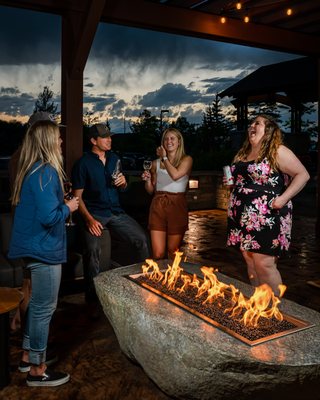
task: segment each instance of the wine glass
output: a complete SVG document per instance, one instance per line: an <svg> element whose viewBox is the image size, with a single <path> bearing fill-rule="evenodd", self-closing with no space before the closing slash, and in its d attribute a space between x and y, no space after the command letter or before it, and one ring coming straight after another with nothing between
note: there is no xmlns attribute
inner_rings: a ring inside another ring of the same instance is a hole
<svg viewBox="0 0 320 400"><path fill-rule="evenodd" d="M143 163L143 168L145 171L149 171L151 169L152 165L152 161L150 160L144 160Z"/></svg>
<svg viewBox="0 0 320 400"><path fill-rule="evenodd" d="M64 183L64 193L65 191L64 197L66 200L70 200L74 197L72 191L72 184L70 180L66 180ZM70 212L70 214L65 224L67 226L74 226L75 224L72 219L72 212Z"/></svg>

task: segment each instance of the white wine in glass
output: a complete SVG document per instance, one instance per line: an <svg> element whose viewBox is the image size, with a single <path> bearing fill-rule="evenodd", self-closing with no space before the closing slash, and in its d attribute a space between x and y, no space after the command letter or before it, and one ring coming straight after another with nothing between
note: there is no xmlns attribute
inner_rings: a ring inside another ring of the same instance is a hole
<svg viewBox="0 0 320 400"><path fill-rule="evenodd" d="M144 160L143 165L143 169L147 171L149 171L151 169L152 165L152 161L148 160Z"/></svg>

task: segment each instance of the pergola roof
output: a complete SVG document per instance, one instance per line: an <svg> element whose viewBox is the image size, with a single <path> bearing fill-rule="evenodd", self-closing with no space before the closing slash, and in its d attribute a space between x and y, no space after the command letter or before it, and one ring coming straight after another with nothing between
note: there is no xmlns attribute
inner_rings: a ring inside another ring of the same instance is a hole
<svg viewBox="0 0 320 400"><path fill-rule="evenodd" d="M275 50L315 57L317 61L317 74L320 75L320 0L242 0L242 10L250 14L251 22L246 24L242 20L242 12L235 11L235 2L228 0L0 0L0 5L27 9L60 15L62 19L61 70L62 81L61 86L61 111L62 123L68 127L64 135L64 149L67 173L69 172L73 163L82 153L82 141L78 139L82 131L83 95L83 72L99 22L118 24L178 34ZM227 23L222 24L220 20L222 13L228 16ZM285 13L285 9L290 6L293 12L289 18ZM320 97L319 79L318 81L318 100ZM105 40L112 40L111 36Z"/></svg>
<svg viewBox="0 0 320 400"><path fill-rule="evenodd" d="M174 33L258 47L284 51L305 55L314 55L319 56L320 42L320 1L316 0L242 0L242 11L235 10L235 1L223 0L64 0L0 0L0 5L23 8L66 16L73 14L78 16L80 20L87 15L90 28L95 31L96 26L100 21ZM242 18L245 13L249 14L251 22L247 24L243 23ZM221 25L220 18L222 14L228 17L227 23ZM284 12L290 6L292 10L292 16L287 16Z"/></svg>
<svg viewBox="0 0 320 400"><path fill-rule="evenodd" d="M305 57L297 59L283 62L261 67L236 83L220 93L219 96L223 97L227 96L250 101L250 98L262 95L268 96L283 93L294 102L318 101L317 82L317 64L315 60L311 58Z"/></svg>

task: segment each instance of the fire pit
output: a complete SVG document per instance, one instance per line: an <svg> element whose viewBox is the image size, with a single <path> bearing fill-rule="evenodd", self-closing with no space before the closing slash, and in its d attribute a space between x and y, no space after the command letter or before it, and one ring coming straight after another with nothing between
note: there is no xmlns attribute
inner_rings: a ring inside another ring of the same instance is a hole
<svg viewBox="0 0 320 400"><path fill-rule="evenodd" d="M311 327L313 324L291 316L281 313L278 307L280 299L275 296L267 284L255 289L254 293L249 300L233 285L229 285L219 281L213 268L201 267L202 278L185 273L180 265L183 253L176 252L175 261L167 266L166 270L161 271L155 261L148 259L142 267L143 273L127 276L127 278L165 299L224 331L244 342L252 346ZM281 297L285 291L285 286L281 284L282 288Z"/></svg>
<svg viewBox="0 0 320 400"><path fill-rule="evenodd" d="M113 327L122 351L131 359L142 367L147 375L168 395L178 399L218 400L282 398L298 399L309 398L304 395L311 390L318 394L320 386L320 313L281 298L281 313L315 326L251 346L214 325L210 324L187 311L139 285L126 277L141 274L143 263L133 265L104 272L94 279L98 296L106 315ZM249 285L216 272L219 281L234 285L249 299L254 292ZM188 274L201 276L200 265L183 262L182 267ZM169 261L165 260L159 263L160 270L166 270Z"/></svg>

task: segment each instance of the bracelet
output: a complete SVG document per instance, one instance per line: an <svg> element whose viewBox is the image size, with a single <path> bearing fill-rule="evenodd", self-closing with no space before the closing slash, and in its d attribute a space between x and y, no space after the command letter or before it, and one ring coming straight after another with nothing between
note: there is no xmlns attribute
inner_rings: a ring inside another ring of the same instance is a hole
<svg viewBox="0 0 320 400"><path fill-rule="evenodd" d="M165 160L168 160L168 157L164 156L161 160L162 160L163 163Z"/></svg>

